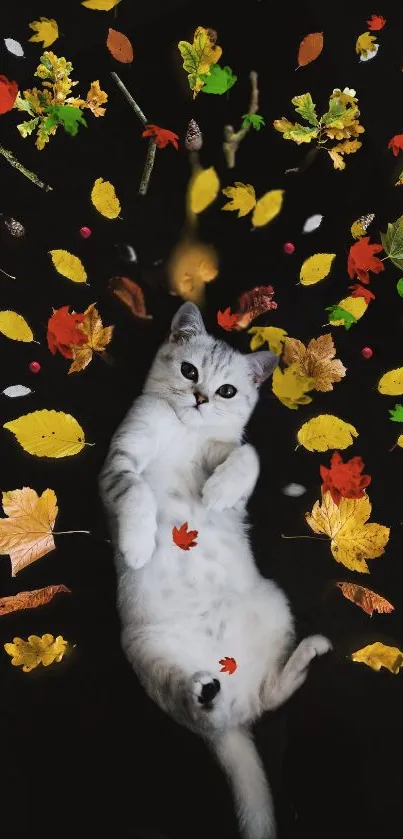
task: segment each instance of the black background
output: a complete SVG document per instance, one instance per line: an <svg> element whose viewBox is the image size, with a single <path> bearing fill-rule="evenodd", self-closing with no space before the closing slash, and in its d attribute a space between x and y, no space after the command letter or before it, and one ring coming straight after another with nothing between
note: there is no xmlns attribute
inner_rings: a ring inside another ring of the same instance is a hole
<svg viewBox="0 0 403 839"><path fill-rule="evenodd" d="M325 3L214 2L121 2L114 13L89 11L78 3L12 3L2 10L2 34L23 42L27 58L17 59L2 48L0 69L23 89L34 86L33 74L43 50L28 42L28 23L42 15L57 18L61 36L50 49L72 60L81 95L95 78L110 95L105 118L96 119L88 112L87 124L74 139L59 130L42 153L16 131L23 115L13 112L1 117L1 142L54 189L45 194L1 159L1 211L22 221L28 233L21 243L1 234L1 267L18 278L0 277L1 308L18 310L29 321L41 345L16 343L0 336L1 364L0 389L21 382L35 391L17 402L2 396L2 423L35 409L52 408L72 413L83 426L88 441L97 443L77 456L55 461L28 456L6 430L0 433L2 489L31 486L39 493L51 486L59 499L57 530L90 529L92 536L56 536L57 549L11 580L9 560L4 556L0 568L1 596L60 582L73 589L44 608L0 618L0 643L45 632L61 634L77 647L64 662L26 675L12 666L4 650L0 655L1 834L5 837L117 836L121 839L235 837L236 829L226 782L199 740L167 719L143 694L120 649L113 564L97 495L97 476L112 434L136 395L179 301L167 291L165 264L183 229L189 164L183 141L189 119L195 118L203 130L202 166L215 166L224 187L238 180L255 185L257 196L272 188L285 188L284 208L273 224L251 233L250 221L220 211L221 198L199 218L200 237L218 248L221 274L207 289L205 319L217 335L216 310L236 305L238 294L256 285L273 283L279 308L255 323L278 325L305 342L323 332L325 308L345 296L349 282L346 267L352 221L364 213L375 212L372 240L402 213L402 192L394 185L399 165L386 146L391 136L402 132L402 13L397 4ZM370 280L376 299L352 330L332 329L339 356L349 370L331 394L315 394L312 404L290 412L266 388L250 425L250 437L262 459L262 474L251 504L254 550L263 573L279 581L291 597L302 635L319 629L333 640L335 651L313 667L307 683L285 708L258 723L256 737L275 793L282 836L330 839L401 836L402 742L402 677L349 662L348 653L375 640L402 646L402 450L389 451L401 430L387 418L397 399L381 396L376 388L381 373L402 363L403 304L395 289L399 269L386 263L386 271ZM370 579L336 566L327 543L281 539L281 535L309 534L303 516L320 494L319 466L330 458L295 448L297 430L304 421L321 412L333 413L356 426L361 434L345 456L362 455L371 478L372 519L393 528L385 556L372 562ZM292 115L291 97L309 90L321 114L334 87L356 88L365 132L361 151L348 159L345 172L335 172L325 155L303 174L284 176L285 169L299 164L307 149L284 141L271 125L275 118ZM53 309L67 304L79 312L96 300L105 324L115 324L111 366L96 358L85 372L67 377L68 361L47 351L45 327ZM192 98L176 44L191 39L198 24L216 29L224 60L239 77L229 95ZM159 151L146 198L137 196L147 145L139 122L109 75L116 70L150 120L180 134L180 149ZM223 126L229 122L237 127L249 101L249 70L259 73L260 107L267 128L249 134L238 151L236 169L227 171L222 153ZM368 617L333 588L336 579L363 581L396 605L393 615ZM137 322L108 291L108 279L123 273L142 286L153 321ZM302 260L319 250L338 254L330 278L311 289L296 285ZM96 177L112 180L121 202L123 220L107 221L91 206L89 193ZM73 251L87 267L89 286L77 286L54 272L47 252L58 247ZM354 43L374 11L389 19L377 38L381 48L374 61L360 63ZM109 25L130 36L136 55L131 67L117 64L104 46ZM326 47L317 61L295 73L297 49L302 36L323 30ZM116 243L131 243L139 258L130 267L117 257ZM309 235L300 234L306 217L323 212L321 229ZM302 499L287 498L280 490L292 480L308 488ZM224 334L233 345L248 350L247 335ZM77 231L88 224L93 235L84 242ZM285 240L297 245L293 257L283 253ZM27 365L39 360L42 372L33 376ZM373 359L363 360L362 347L372 346Z"/></svg>

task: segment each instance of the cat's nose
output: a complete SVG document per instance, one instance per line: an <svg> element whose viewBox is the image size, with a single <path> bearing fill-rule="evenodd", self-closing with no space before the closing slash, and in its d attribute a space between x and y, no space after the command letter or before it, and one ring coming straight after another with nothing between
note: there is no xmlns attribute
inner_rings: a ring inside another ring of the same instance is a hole
<svg viewBox="0 0 403 839"><path fill-rule="evenodd" d="M197 391L196 391L194 395L195 395L195 398L197 405L208 402L208 397L201 393Z"/></svg>

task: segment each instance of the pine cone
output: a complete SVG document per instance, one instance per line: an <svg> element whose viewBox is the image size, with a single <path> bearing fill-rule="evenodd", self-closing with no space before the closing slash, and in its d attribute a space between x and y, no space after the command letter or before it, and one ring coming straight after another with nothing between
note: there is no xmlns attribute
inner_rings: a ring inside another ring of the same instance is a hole
<svg viewBox="0 0 403 839"><path fill-rule="evenodd" d="M185 146L188 151L198 151L201 149L203 142L202 134L200 129L196 121L192 119L189 123L185 139Z"/></svg>

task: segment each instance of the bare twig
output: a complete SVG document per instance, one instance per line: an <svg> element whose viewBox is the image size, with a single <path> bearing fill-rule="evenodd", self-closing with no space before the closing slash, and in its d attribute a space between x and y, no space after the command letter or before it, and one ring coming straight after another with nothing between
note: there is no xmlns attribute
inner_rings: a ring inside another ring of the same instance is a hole
<svg viewBox="0 0 403 839"><path fill-rule="evenodd" d="M7 272L4 269L0 268L0 272L5 275L11 279L15 280L16 278L15 276L11 275Z"/></svg>
<svg viewBox="0 0 403 839"><path fill-rule="evenodd" d="M224 138L223 149L228 168L234 168L236 153L240 144L250 129L250 122L244 126L240 128L238 132L235 132L233 126L229 125L225 126L224 131ZM258 74L254 71L250 71L251 93L251 97L248 111L248 115L253 115L257 113L259 105Z"/></svg>
<svg viewBox="0 0 403 839"><path fill-rule="evenodd" d="M146 159L140 184L139 191L139 195L145 195L147 192L150 178L154 163L156 151L156 144L154 138L150 138ZM116 84L123 94L136 114L138 118L144 126L147 126L148 120L118 75L113 71L111 75Z"/></svg>
<svg viewBox="0 0 403 839"><path fill-rule="evenodd" d="M144 114L118 75L114 72L112 72L111 75L116 84L126 98L129 103L135 112L137 116L143 125L147 125L148 122Z"/></svg>
<svg viewBox="0 0 403 839"><path fill-rule="evenodd" d="M6 149L0 145L0 153L9 163L26 177L39 187L46 191L51 191L53 188L40 180L36 174L29 170L20 163L14 156L11 151Z"/></svg>

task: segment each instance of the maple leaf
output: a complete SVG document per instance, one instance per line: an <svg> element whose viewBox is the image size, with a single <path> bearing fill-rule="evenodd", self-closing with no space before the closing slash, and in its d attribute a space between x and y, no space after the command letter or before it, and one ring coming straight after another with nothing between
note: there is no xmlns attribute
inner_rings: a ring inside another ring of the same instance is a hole
<svg viewBox="0 0 403 839"><path fill-rule="evenodd" d="M360 297L364 298L365 302L368 304L375 299L375 295L368 289L358 284L355 284L348 287L352 292L351 297L356 298Z"/></svg>
<svg viewBox="0 0 403 839"><path fill-rule="evenodd" d="M47 331L47 341L49 349L54 356L58 350L65 358L73 359L74 355L71 345L81 346L87 342L87 336L76 326L84 321L85 314L69 313L69 306L64 306L54 311L48 322Z"/></svg>
<svg viewBox="0 0 403 839"><path fill-rule="evenodd" d="M403 134L399 134L392 137L388 144L388 149L391 149L395 157L398 157L399 152L403 150Z"/></svg>
<svg viewBox="0 0 403 839"><path fill-rule="evenodd" d="M174 526L172 531L172 535L174 543L179 547L184 550L188 550L193 547L197 545L196 539L198 535L198 530L188 531L188 522L184 522L179 529Z"/></svg>
<svg viewBox="0 0 403 839"><path fill-rule="evenodd" d="M178 151L178 135L171 131L149 123L141 135L144 137L153 137L158 148L165 148L170 142Z"/></svg>
<svg viewBox="0 0 403 839"><path fill-rule="evenodd" d="M224 312L218 311L217 314L217 322L219 326L227 331L230 331L235 329L239 318L238 314L231 313L231 308L227 307Z"/></svg>
<svg viewBox="0 0 403 839"><path fill-rule="evenodd" d="M335 451L331 457L330 468L320 465L320 474L323 482L322 487L322 495L329 491L334 503L338 506L342 497L352 499L362 498L365 495L364 490L371 482L371 476L361 474L365 465L361 457L357 456L344 463L339 451Z"/></svg>
<svg viewBox="0 0 403 839"><path fill-rule="evenodd" d="M10 554L13 577L30 564L55 549L55 544L52 533L58 511L56 496L53 490L47 488L40 497L32 488L24 487L20 489L4 492L2 497L4 514L9 518L0 519L0 554Z"/></svg>
<svg viewBox="0 0 403 839"><path fill-rule="evenodd" d="M313 382L302 374L298 364L294 363L287 367L282 372L278 366L274 371L272 379L272 388L273 392L282 403L290 409L297 410L300 405L311 403L312 399L306 392L313 389Z"/></svg>
<svg viewBox="0 0 403 839"><path fill-rule="evenodd" d="M237 668L237 664L235 658L226 656L221 660L219 662L220 665L222 665L220 672L227 672L230 676L235 672Z"/></svg>
<svg viewBox="0 0 403 839"><path fill-rule="evenodd" d="M250 125L256 130L260 132L260 129L266 125L264 118L258 114L248 114L250 113L242 115L242 129Z"/></svg>
<svg viewBox="0 0 403 839"><path fill-rule="evenodd" d="M356 53L360 55L361 59L369 57L372 52L376 51L379 45L376 42L376 37L372 35L368 32L364 32L357 38L356 45Z"/></svg>
<svg viewBox="0 0 403 839"><path fill-rule="evenodd" d="M372 617L373 612L384 613L390 613L394 610L394 606L384 598L371 590L357 584L345 582L337 582L336 586L341 590L344 597L359 606L365 612Z"/></svg>
<svg viewBox="0 0 403 839"><path fill-rule="evenodd" d="M250 342L250 349L254 351L260 348L267 341L270 351L279 356L281 355L285 338L288 334L284 329L276 327L257 327L253 327L247 331L253 336Z"/></svg>
<svg viewBox="0 0 403 839"><path fill-rule="evenodd" d="M298 363L302 375L313 381L313 389L324 392L333 390L333 383L338 382L345 376L346 369L340 360L334 358L336 351L332 336L328 333L310 341L307 347L301 342L293 338L285 338L283 358L285 364Z"/></svg>
<svg viewBox="0 0 403 839"><path fill-rule="evenodd" d="M46 48L53 44L59 37L58 24L54 19L48 19L45 17L40 17L40 21L34 21L28 24L35 34L28 39L31 42L37 43L42 42L43 48Z"/></svg>
<svg viewBox="0 0 403 839"><path fill-rule="evenodd" d="M384 270L384 266L382 262L375 254L381 252L384 248L379 244L370 244L370 237L364 237L353 244L350 248L347 267L349 276L352 280L357 276L362 283L368 284L370 280L368 271L371 271L377 274Z"/></svg>
<svg viewBox="0 0 403 839"><path fill-rule="evenodd" d="M58 593L71 593L70 589L64 585L48 585L50 586L35 590L19 592L15 595L0 598L0 616L27 609L36 608L49 603Z"/></svg>
<svg viewBox="0 0 403 839"><path fill-rule="evenodd" d="M233 186L226 187L222 191L224 195L231 199L221 209L225 211L234 211L238 210L238 218L245 216L255 207L256 203L255 189L252 185L239 182L235 182Z"/></svg>
<svg viewBox="0 0 403 839"><path fill-rule="evenodd" d="M18 93L18 84L14 81L10 81L5 75L0 75L0 114L4 114L12 109Z"/></svg>
<svg viewBox="0 0 403 839"><path fill-rule="evenodd" d="M12 643L5 643L4 647L7 653L12 657L11 664L15 666L22 666L23 672L29 672L42 663L43 666L48 666L55 662L60 662L67 651L68 643L61 635L55 638L50 634L45 634L41 637L34 635L29 636L27 641L18 637L14 638Z"/></svg>
<svg viewBox="0 0 403 839"><path fill-rule="evenodd" d="M78 346L72 346L73 356L74 360L69 369L68 373L78 372L84 369L90 363L94 352L99 353L103 353L110 342L112 337L114 326L104 327L99 314L96 308L96 304L91 304L84 313L84 320L79 326L86 338L86 343Z"/></svg>
<svg viewBox="0 0 403 839"><path fill-rule="evenodd" d="M387 21L382 15L372 14L371 18L368 20L366 22L369 30L374 31L378 31L382 29L385 25Z"/></svg>
<svg viewBox="0 0 403 839"><path fill-rule="evenodd" d="M403 421L403 405L399 403L397 403L394 408L389 410L390 417L389 417L391 421L402 423Z"/></svg>

